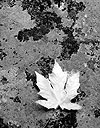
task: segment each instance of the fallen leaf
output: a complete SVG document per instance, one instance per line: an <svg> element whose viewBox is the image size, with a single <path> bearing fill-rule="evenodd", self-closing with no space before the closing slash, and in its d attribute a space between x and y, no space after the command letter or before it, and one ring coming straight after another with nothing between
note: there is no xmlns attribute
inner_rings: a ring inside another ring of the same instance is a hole
<svg viewBox="0 0 100 128"><path fill-rule="evenodd" d="M79 80L79 72L76 72L76 73L73 71L69 72L65 71L62 70L60 66L56 61L55 59L55 63L51 74L49 74L49 78L46 78L37 72L35 71L37 78L37 86L38 86L40 90L38 94L42 96L42 97L46 99L47 100L39 100L35 102L49 109L54 108L56 109L59 105L62 109L67 109L69 110L74 109L74 110L76 109L77 110L82 108L82 106L81 106L76 103L71 103L71 99L72 99L76 96L78 95L77 91L80 85Z"/></svg>

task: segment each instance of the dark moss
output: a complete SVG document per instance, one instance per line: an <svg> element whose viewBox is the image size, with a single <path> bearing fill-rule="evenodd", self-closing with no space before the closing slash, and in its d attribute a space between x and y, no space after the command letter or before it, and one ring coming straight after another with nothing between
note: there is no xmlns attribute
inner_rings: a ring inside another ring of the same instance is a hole
<svg viewBox="0 0 100 128"><path fill-rule="evenodd" d="M50 0L31 0L30 2L29 0L24 0L22 1L22 8L23 8L23 10L27 9L30 14L37 14L37 12L42 12L45 11L46 9L51 7L51 4L52 4ZM31 9L30 9L31 8ZM30 11L31 10L31 11Z"/></svg>
<svg viewBox="0 0 100 128"><path fill-rule="evenodd" d="M53 128L59 128L57 127L64 128L73 128L71 127L76 128L77 126L77 122L76 115L77 111L73 110L70 111L66 110L66 115L64 115L64 113L60 111L59 113L60 114L56 116L58 117L54 117L56 118L50 120L47 124L45 128L50 128L48 127Z"/></svg>
<svg viewBox="0 0 100 128"><path fill-rule="evenodd" d="M83 11L84 11L84 10L86 7L84 3L83 2L79 2L79 3L75 1L71 0L68 0L65 2L69 5L67 5L68 11L67 9L68 13L68 17L69 17L75 21L76 21L78 12Z"/></svg>
<svg viewBox="0 0 100 128"><path fill-rule="evenodd" d="M42 25L41 27L36 27L29 29L24 29L19 31L18 34L17 38L20 42L22 41L25 42L23 41L28 41L30 36L31 37L32 37L34 41L37 41L41 39L45 34L49 33L49 29Z"/></svg>
<svg viewBox="0 0 100 128"><path fill-rule="evenodd" d="M66 39L62 42L61 43L62 49L61 53L59 57L56 57L60 59L60 60L64 59L62 60L70 59L72 55L73 54L77 54L77 53L79 49L80 44L77 42L78 41L72 38L68 38Z"/></svg>
<svg viewBox="0 0 100 128"><path fill-rule="evenodd" d="M6 77L2 76L2 79L0 81L3 85L8 83L8 81Z"/></svg>
<svg viewBox="0 0 100 128"><path fill-rule="evenodd" d="M4 124L4 119L0 117L0 128L9 128L9 127L5 122Z"/></svg>
<svg viewBox="0 0 100 128"><path fill-rule="evenodd" d="M99 118L100 116L100 109L96 109L95 108L94 113L95 118Z"/></svg>
<svg viewBox="0 0 100 128"><path fill-rule="evenodd" d="M36 16L36 22L37 26L45 25L47 28L51 28L55 22L57 24L61 23L61 18L54 12L47 12L49 11L45 12L41 14L41 13Z"/></svg>
<svg viewBox="0 0 100 128"><path fill-rule="evenodd" d="M54 63L54 59L48 56L49 57L41 57L36 63L41 71L42 71L42 75L47 76L49 75L47 74L52 72L52 70Z"/></svg>
<svg viewBox="0 0 100 128"><path fill-rule="evenodd" d="M8 53L5 53L3 49L0 49L0 59L3 60L5 56L6 58L7 54Z"/></svg>

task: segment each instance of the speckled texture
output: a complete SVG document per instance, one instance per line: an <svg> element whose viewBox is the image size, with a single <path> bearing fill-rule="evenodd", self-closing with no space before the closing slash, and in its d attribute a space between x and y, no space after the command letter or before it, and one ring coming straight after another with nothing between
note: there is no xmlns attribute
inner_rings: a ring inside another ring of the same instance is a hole
<svg viewBox="0 0 100 128"><path fill-rule="evenodd" d="M1 0L0 3L0 128L65 128L99 128L100 126L100 64L100 10L99 8L100 4L99 0L92 1L94 0L43 0ZM40 98L37 94L39 90L36 84L36 75L34 71L37 71L47 78L49 72L51 74L54 63L55 58L64 70L72 71L72 69L80 71L80 83L81 85L78 91L80 94L71 101L74 102L79 102L84 108L80 111L71 111L63 110L63 111L59 108L56 110L48 110L34 103Z"/></svg>

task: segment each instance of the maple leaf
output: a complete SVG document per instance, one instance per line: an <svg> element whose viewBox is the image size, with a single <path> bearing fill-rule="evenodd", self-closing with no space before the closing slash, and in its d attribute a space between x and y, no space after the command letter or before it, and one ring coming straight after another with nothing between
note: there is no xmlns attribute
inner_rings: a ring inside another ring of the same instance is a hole
<svg viewBox="0 0 100 128"><path fill-rule="evenodd" d="M54 108L56 109L59 105L62 109L69 109L67 110L73 109L77 109L77 110L82 108L81 106L76 103L71 103L71 99L73 99L77 94L78 96L77 89L78 89L80 85L79 80L79 72L76 72L76 73L73 71L69 72L65 71L62 70L60 66L56 61L55 59L55 63L51 74L49 74L49 78L46 78L37 72L35 71L37 78L37 86L39 87L40 91L37 93L40 95L47 100L39 100L35 102L49 109Z"/></svg>

